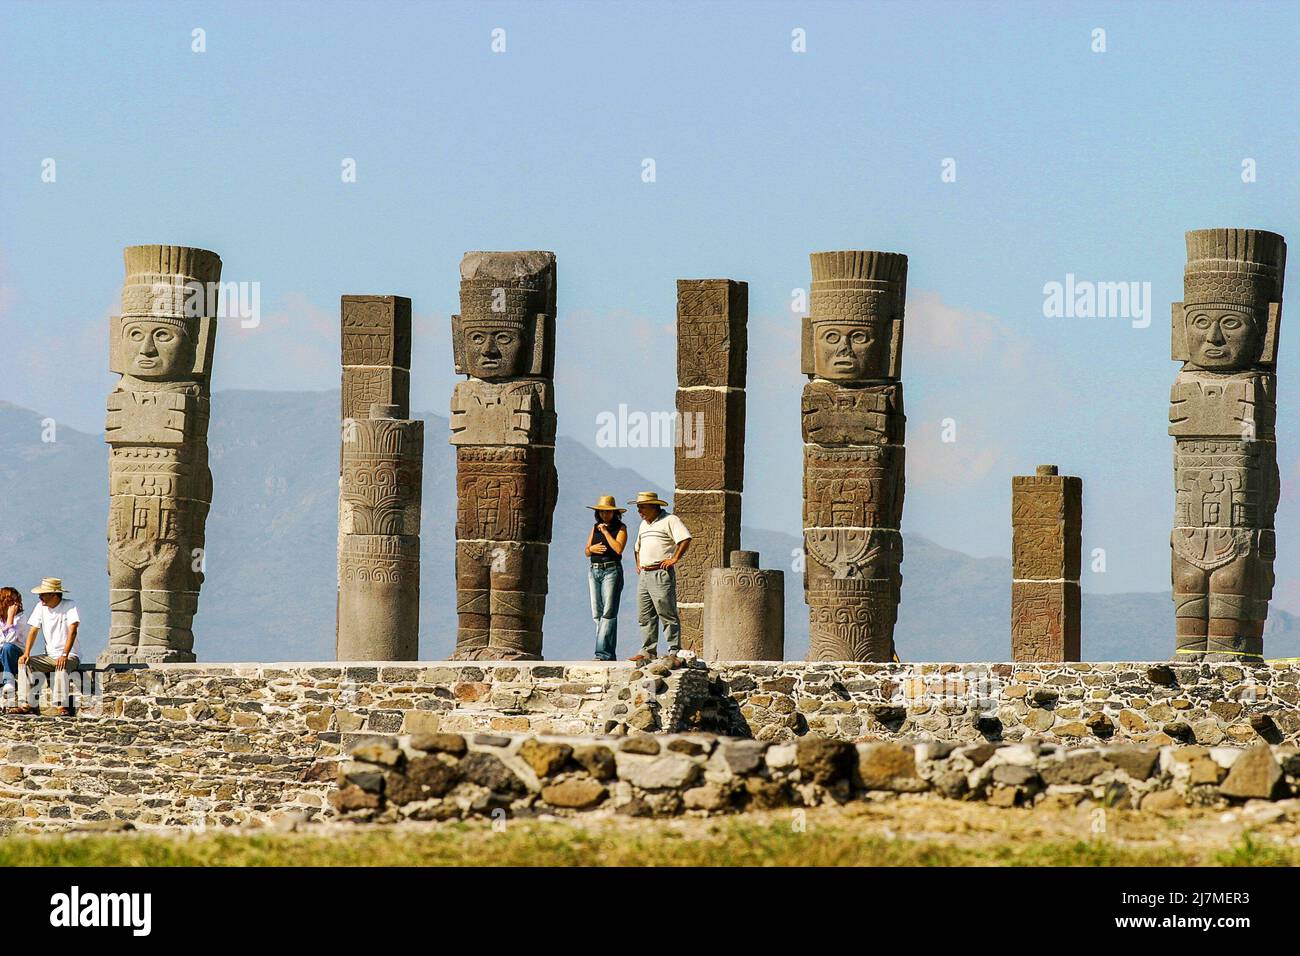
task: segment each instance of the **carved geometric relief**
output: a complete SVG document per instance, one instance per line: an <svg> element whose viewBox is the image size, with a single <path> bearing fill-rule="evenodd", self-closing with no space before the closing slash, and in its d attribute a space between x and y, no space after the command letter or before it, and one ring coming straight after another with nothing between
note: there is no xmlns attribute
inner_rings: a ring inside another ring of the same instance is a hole
<svg viewBox="0 0 1300 956"><path fill-rule="evenodd" d="M677 345L678 387L712 386L745 387L747 339L747 283L721 279L717 280L677 280Z"/></svg>
<svg viewBox="0 0 1300 956"><path fill-rule="evenodd" d="M674 512L683 522L691 533L691 545L683 559L676 567L676 589L679 602L698 603L703 601L709 569L725 566L728 554L740 546L741 499L739 495L699 492L690 494L679 492L674 499Z"/></svg>
<svg viewBox="0 0 1300 956"><path fill-rule="evenodd" d="M457 451L457 491L458 503L457 538L508 541L547 541L550 536L550 522L556 495L556 481L552 449L538 446L458 446Z"/></svg>
<svg viewBox="0 0 1300 956"><path fill-rule="evenodd" d="M452 445L514 445L554 443L556 419L553 402L553 385L548 381L519 381L501 382L470 379L457 384L453 392L450 423Z"/></svg>
<svg viewBox="0 0 1300 956"><path fill-rule="evenodd" d="M902 409L901 386L894 384L848 388L816 378L805 385L802 396L802 434L805 442L823 444L900 444L904 441L905 420Z"/></svg>
<svg viewBox="0 0 1300 956"><path fill-rule="evenodd" d="M904 447L896 445L869 445L849 447L804 446L804 527L899 528L903 499Z"/></svg>
<svg viewBox="0 0 1300 956"><path fill-rule="evenodd" d="M1012 643L1013 661L1050 662L1079 661L1081 653L1080 628L1080 592L1077 582L1036 582L1014 581L1012 588Z"/></svg>
<svg viewBox="0 0 1300 956"><path fill-rule="evenodd" d="M675 462L676 487L684 490L743 490L744 455L745 399L744 390L678 389L676 399L678 415L678 438L674 452Z"/></svg>

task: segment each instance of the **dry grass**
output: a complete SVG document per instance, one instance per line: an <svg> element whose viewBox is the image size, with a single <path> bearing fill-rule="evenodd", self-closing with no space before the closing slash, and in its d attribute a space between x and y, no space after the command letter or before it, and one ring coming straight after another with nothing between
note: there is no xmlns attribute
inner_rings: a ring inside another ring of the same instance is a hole
<svg viewBox="0 0 1300 956"><path fill-rule="evenodd" d="M390 826L314 825L293 833L262 831L155 834L136 833L11 836L0 842L0 866L32 865L227 866L398 865L447 866L503 865L508 866L1093 866L1300 865L1300 822L1294 818L1260 825L1240 811L1186 810L1164 815L1088 808L1009 810L917 797L800 812L786 811L715 819L629 820L624 818L510 821L495 829L490 821Z"/></svg>

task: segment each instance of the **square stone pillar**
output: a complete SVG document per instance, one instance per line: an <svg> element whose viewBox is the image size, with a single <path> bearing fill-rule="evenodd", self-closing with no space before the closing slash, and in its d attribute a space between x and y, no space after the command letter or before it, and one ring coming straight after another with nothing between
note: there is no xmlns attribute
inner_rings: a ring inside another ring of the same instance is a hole
<svg viewBox="0 0 1300 956"><path fill-rule="evenodd" d="M372 404L395 406L396 418L405 420L409 415L411 337L411 300L402 296L344 295L341 299L341 330L342 360L341 419L368 419Z"/></svg>
<svg viewBox="0 0 1300 956"><path fill-rule="evenodd" d="M678 387L675 398L678 417L673 510L692 533L692 543L677 570L677 596L683 648L702 653L704 599L711 568L726 568L728 554L740 548L741 496L743 489L748 283L727 279L677 280L677 341Z"/></svg>
<svg viewBox="0 0 1300 956"><path fill-rule="evenodd" d="M1056 465L1041 465L1034 476L1013 476L1012 483L1013 560L1012 607L1012 660L1028 662L1060 662L1081 660L1080 595L1082 484L1080 477L1060 476Z"/></svg>

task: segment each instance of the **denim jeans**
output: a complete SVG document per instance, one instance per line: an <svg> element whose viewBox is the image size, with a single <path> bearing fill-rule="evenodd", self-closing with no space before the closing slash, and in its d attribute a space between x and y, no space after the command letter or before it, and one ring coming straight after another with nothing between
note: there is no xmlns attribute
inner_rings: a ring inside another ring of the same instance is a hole
<svg viewBox="0 0 1300 956"><path fill-rule="evenodd" d="M24 644L7 643L0 646L0 670L16 679L18 660L22 654Z"/></svg>
<svg viewBox="0 0 1300 956"><path fill-rule="evenodd" d="M638 594L638 620L642 636L642 655L653 658L657 656L659 624L663 625L664 636L669 653L680 650L680 624L678 615L675 582L675 569L645 570L640 575Z"/></svg>
<svg viewBox="0 0 1300 956"><path fill-rule="evenodd" d="M620 562L592 563L589 574L589 584L592 614L596 627L596 644L595 655L598 660L617 660L616 642L619 605L624 582L623 571L621 561Z"/></svg>

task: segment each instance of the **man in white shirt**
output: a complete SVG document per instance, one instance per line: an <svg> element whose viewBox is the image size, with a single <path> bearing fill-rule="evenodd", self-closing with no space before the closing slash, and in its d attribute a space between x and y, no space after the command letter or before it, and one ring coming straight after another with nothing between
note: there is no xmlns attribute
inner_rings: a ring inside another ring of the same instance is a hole
<svg viewBox="0 0 1300 956"><path fill-rule="evenodd" d="M635 662L645 662L657 656L659 624L663 624L664 636L670 653L680 649L680 625L677 608L674 567L689 548L691 534L679 517L664 510L667 504L652 492L639 492L634 503L642 520L638 529L635 546L636 569L640 577L638 591L638 623L642 631L643 644L641 652L631 659Z"/></svg>
<svg viewBox="0 0 1300 956"><path fill-rule="evenodd" d="M59 715L66 716L71 713L68 689L68 672L78 670L80 662L77 634L79 627L79 613L74 602L64 596L62 581L57 578L46 578L31 592L39 597L39 603L27 621L29 628L23 652L18 661L18 697L20 704L15 713L37 713L38 709L31 693L31 671L54 673L53 701ZM37 633L43 634L45 654L31 656Z"/></svg>

